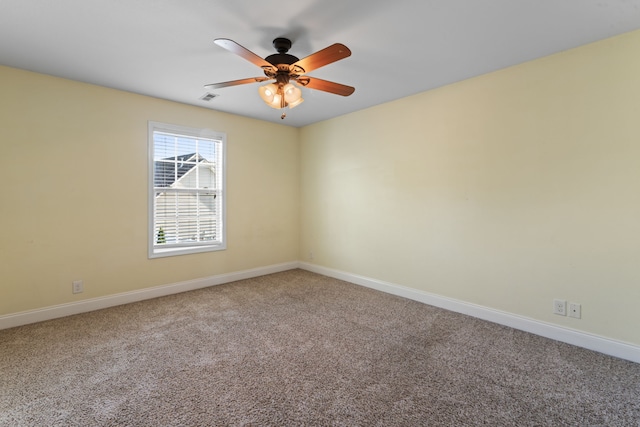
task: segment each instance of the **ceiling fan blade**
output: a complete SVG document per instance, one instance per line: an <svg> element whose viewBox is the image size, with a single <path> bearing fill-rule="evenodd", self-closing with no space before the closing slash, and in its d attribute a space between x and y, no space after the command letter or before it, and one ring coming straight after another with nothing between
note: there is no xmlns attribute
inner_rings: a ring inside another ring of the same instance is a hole
<svg viewBox="0 0 640 427"><path fill-rule="evenodd" d="M214 40L214 43L223 48L235 54L240 56L246 60L261 68L265 69L269 69L275 72L278 69L264 59L230 39L219 38Z"/></svg>
<svg viewBox="0 0 640 427"><path fill-rule="evenodd" d="M319 79L314 77L304 76L295 80L302 86L312 89L319 90L343 96L348 96L352 94L355 90L355 88L350 86L345 85L325 80Z"/></svg>
<svg viewBox="0 0 640 427"><path fill-rule="evenodd" d="M304 58L291 65L290 68L295 74L304 74L329 64L350 56L351 52L344 44L336 43Z"/></svg>
<svg viewBox="0 0 640 427"><path fill-rule="evenodd" d="M255 77L253 78L249 78L237 80L218 83L210 84L203 86L208 89L217 89L226 87L239 85L259 82L263 82L271 79L267 77Z"/></svg>

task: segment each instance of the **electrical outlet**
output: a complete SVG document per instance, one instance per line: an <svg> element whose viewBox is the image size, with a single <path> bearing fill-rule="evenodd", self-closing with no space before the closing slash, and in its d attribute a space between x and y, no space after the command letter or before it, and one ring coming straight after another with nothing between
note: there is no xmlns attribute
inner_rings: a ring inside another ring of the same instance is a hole
<svg viewBox="0 0 640 427"><path fill-rule="evenodd" d="M312 260L314 259L314 255L312 251L310 251L309 254L309 259Z"/></svg>
<svg viewBox="0 0 640 427"><path fill-rule="evenodd" d="M72 282L72 293L76 294L78 293L82 293L83 291L83 281L81 280L77 280Z"/></svg>
<svg viewBox="0 0 640 427"><path fill-rule="evenodd" d="M571 317L579 319L581 318L581 304L577 303L574 303L570 302L569 305L569 310L568 314L570 318Z"/></svg>
<svg viewBox="0 0 640 427"><path fill-rule="evenodd" d="M556 299L554 299L553 304L553 313L558 315L565 316L566 316L567 312L566 311L566 300Z"/></svg>

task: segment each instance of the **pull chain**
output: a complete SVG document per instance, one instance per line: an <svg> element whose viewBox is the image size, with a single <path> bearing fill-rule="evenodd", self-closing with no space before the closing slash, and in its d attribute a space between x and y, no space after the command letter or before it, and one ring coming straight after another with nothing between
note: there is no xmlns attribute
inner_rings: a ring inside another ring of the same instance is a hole
<svg viewBox="0 0 640 427"><path fill-rule="evenodd" d="M279 89L279 91L281 94L281 108L283 112L281 116L281 119L284 120L286 116L286 114L284 111L285 108L287 104L285 100L285 96L282 84Z"/></svg>

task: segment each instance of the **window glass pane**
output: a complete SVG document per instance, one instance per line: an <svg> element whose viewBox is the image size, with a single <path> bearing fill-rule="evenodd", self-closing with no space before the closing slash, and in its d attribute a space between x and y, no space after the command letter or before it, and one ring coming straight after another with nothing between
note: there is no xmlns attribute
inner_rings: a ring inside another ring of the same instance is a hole
<svg viewBox="0 0 640 427"><path fill-rule="evenodd" d="M156 242L156 244L170 244L217 240L218 234L216 217L219 210L216 194L190 193L180 193L169 191L158 192L155 202L155 227L158 234L162 228L164 236L164 242Z"/></svg>

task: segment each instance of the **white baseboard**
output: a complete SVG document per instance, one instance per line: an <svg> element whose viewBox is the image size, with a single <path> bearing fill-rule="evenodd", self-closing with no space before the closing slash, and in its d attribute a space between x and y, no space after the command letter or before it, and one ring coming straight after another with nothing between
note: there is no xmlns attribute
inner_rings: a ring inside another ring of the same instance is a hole
<svg viewBox="0 0 640 427"><path fill-rule="evenodd" d="M85 300L0 316L0 330L111 307L203 288L298 268L335 278L420 302L496 323L609 355L634 362L640 363L640 346L635 345L555 325L529 318L402 286L305 262L290 262L187 281Z"/></svg>
<svg viewBox="0 0 640 427"><path fill-rule="evenodd" d="M299 262L291 262L218 275L209 277L154 287L74 302L0 316L0 330L9 328L58 318L92 311L129 303L160 297L246 279L293 269L298 268Z"/></svg>
<svg viewBox="0 0 640 427"><path fill-rule="evenodd" d="M555 340L634 362L640 363L640 346L635 345L555 325L529 318L442 296L411 288L328 268L314 264L299 262L299 268L384 292L467 315L524 331Z"/></svg>

